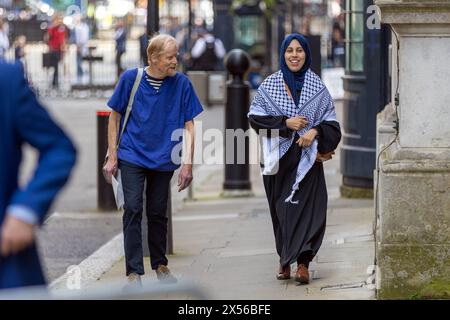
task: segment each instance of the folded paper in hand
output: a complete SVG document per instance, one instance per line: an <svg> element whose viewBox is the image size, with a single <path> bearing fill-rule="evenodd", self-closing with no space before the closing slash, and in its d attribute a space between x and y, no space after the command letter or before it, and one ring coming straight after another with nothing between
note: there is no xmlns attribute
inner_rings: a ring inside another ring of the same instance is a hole
<svg viewBox="0 0 450 320"><path fill-rule="evenodd" d="M124 200L123 187L121 179L121 174L120 170L117 170L117 172L115 176L113 174L112 179L112 186L115 199L118 210L124 209L123 208L124 204Z"/></svg>

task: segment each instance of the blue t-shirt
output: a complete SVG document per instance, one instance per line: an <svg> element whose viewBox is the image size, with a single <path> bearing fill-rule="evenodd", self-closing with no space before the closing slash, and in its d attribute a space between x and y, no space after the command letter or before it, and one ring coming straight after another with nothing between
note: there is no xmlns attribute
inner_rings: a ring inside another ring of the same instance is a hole
<svg viewBox="0 0 450 320"><path fill-rule="evenodd" d="M143 75L135 96L131 113L118 149L118 158L141 167L161 171L170 171L175 170L179 167L180 157L179 151L174 163L172 159L172 151L175 146L179 145L182 140L181 131L184 127L185 122L194 119L203 109L188 78L183 74L178 72L174 75L165 78L159 90L154 89ZM128 102L137 73L137 68L124 71L107 105L114 110L122 115L121 122L122 126Z"/></svg>

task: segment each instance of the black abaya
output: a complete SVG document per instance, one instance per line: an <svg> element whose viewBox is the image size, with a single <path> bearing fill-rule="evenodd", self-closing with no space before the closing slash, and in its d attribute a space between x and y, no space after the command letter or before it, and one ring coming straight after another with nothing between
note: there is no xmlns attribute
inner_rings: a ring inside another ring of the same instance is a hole
<svg viewBox="0 0 450 320"><path fill-rule="evenodd" d="M296 178L297 169L301 154L301 147L294 142L280 160L278 173L271 175L264 175L263 180L271 214L277 252L280 257L280 265L284 267L295 262L302 263L308 267L309 263L317 253L322 243L325 231L327 206L327 192L322 162L315 162L312 167L300 183L299 187L292 200L299 203L284 202L289 196ZM325 121L314 128L318 130L318 152L325 153L335 150L341 138L340 128L338 123L334 121ZM258 133L260 129L280 129L280 136L288 137L295 133L287 128L285 123L286 117L280 116L256 116L250 115L249 120L251 125ZM294 140L298 139L297 132Z"/></svg>

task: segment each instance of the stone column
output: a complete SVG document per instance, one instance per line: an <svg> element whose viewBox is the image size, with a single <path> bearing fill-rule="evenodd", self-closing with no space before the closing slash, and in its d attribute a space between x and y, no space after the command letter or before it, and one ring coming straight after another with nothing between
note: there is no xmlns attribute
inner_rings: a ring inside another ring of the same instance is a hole
<svg viewBox="0 0 450 320"><path fill-rule="evenodd" d="M396 36L392 34L392 96L394 100L398 89L398 103L392 102L378 118L378 152L397 136L392 128L398 113L399 125L397 140L380 156L379 166L377 209L377 247L376 252L378 271L378 299L450 298L450 0L421 1L405 0L377 0L376 5L380 7L382 23L390 24L398 36L399 44L397 49Z"/></svg>

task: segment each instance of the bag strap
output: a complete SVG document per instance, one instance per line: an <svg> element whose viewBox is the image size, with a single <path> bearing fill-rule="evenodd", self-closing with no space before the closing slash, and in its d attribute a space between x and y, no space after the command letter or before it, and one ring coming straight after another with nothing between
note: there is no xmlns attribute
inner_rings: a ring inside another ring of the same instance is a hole
<svg viewBox="0 0 450 320"><path fill-rule="evenodd" d="M138 88L143 75L144 69L145 68L138 68L137 76L136 76L131 92L126 111L124 121L122 127L117 144L117 148L119 146L121 139L128 121L132 108L134 100L134 98Z"/></svg>

